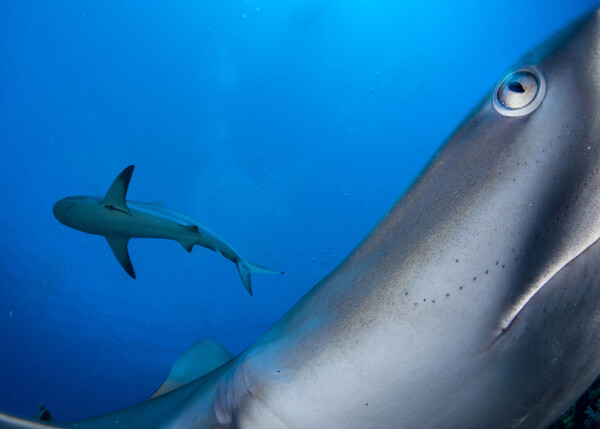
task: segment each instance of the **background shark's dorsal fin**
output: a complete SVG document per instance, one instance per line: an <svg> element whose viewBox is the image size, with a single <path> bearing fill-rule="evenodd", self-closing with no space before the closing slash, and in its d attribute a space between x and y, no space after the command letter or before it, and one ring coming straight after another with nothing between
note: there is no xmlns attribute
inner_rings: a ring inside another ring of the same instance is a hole
<svg viewBox="0 0 600 429"><path fill-rule="evenodd" d="M119 174L113 182L103 200L103 204L109 208L121 211L125 213L130 213L126 203L126 195L134 167L134 165L130 165Z"/></svg>
<svg viewBox="0 0 600 429"><path fill-rule="evenodd" d="M214 341L210 340L200 340L195 343L181 355L172 367L167 379L151 397L159 396L198 379L203 376L229 361L232 357L230 353L222 346Z"/></svg>
<svg viewBox="0 0 600 429"><path fill-rule="evenodd" d="M106 239L112 250L115 256L121 265L130 276L135 279L136 277L134 270L129 257L127 246L129 241L129 237L116 237L106 236Z"/></svg>

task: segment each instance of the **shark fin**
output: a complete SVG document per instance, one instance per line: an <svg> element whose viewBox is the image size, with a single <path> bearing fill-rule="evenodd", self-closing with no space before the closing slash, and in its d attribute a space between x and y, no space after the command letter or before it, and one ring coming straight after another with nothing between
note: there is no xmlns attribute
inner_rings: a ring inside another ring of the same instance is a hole
<svg viewBox="0 0 600 429"><path fill-rule="evenodd" d="M62 426L59 426L52 423L48 423L44 421L34 420L23 418L11 415L0 412L0 428L7 429L47 429L51 428L66 429Z"/></svg>
<svg viewBox="0 0 600 429"><path fill-rule="evenodd" d="M250 275L254 273L279 274L284 274L284 272L277 271L273 270L267 268L240 258L236 263L237 268L242 281L247 291L252 297L252 290L251 279Z"/></svg>
<svg viewBox="0 0 600 429"><path fill-rule="evenodd" d="M112 237L105 237L112 250L115 256L121 265L130 276L135 279L136 277L133 267L130 260L127 247L130 238Z"/></svg>
<svg viewBox="0 0 600 429"><path fill-rule="evenodd" d="M117 210L129 214L130 211L126 203L126 195L134 167L134 165L130 165L121 172L113 182L103 200L103 204L108 208L112 210Z"/></svg>
<svg viewBox="0 0 600 429"><path fill-rule="evenodd" d="M229 361L232 357L230 353L219 344L211 340L200 340L195 343L180 356L171 369L167 378L155 393L150 398L159 396L195 380L210 372Z"/></svg>
<svg viewBox="0 0 600 429"><path fill-rule="evenodd" d="M39 410L35 415L33 418L34 420L48 422L53 422L54 420L52 415L45 405L40 405Z"/></svg>
<svg viewBox="0 0 600 429"><path fill-rule="evenodd" d="M186 225L182 227L187 231L191 233L196 234L196 236L184 236L179 239L180 244L184 247L186 251L191 252L194 245L198 243L198 237L202 235L196 225Z"/></svg>

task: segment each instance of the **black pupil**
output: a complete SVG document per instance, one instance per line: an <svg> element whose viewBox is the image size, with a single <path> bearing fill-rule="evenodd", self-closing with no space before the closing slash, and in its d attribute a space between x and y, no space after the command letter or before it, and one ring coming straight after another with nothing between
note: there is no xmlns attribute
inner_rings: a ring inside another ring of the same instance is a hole
<svg viewBox="0 0 600 429"><path fill-rule="evenodd" d="M525 89L521 83L517 82L510 82L508 85L509 90L510 90L513 92L520 93L524 93L525 91Z"/></svg>

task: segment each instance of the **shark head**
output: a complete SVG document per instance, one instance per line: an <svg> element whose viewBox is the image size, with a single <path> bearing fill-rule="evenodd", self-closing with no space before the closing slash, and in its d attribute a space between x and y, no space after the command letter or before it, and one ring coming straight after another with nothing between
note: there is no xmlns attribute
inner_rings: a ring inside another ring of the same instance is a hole
<svg viewBox="0 0 600 429"><path fill-rule="evenodd" d="M56 202L53 207L53 213L56 219L60 222L65 225L69 224L70 215L69 212L75 208L79 206L88 202L89 198L81 196L71 196L62 199Z"/></svg>
<svg viewBox="0 0 600 429"><path fill-rule="evenodd" d="M56 219L64 225L68 225L68 214L71 209L75 206L80 199L79 197L67 197L56 202L53 207L53 213Z"/></svg>
<svg viewBox="0 0 600 429"><path fill-rule="evenodd" d="M115 222L113 214L116 212L127 215L129 215L129 209L126 202L126 195L131 178L134 166L130 165L121 172L113 182L104 198L93 196L70 196L56 202L53 208L55 218L65 225L84 232L101 235L111 235Z"/></svg>
<svg viewBox="0 0 600 429"><path fill-rule="evenodd" d="M63 224L72 228L87 232L100 234L102 231L95 231L94 224L90 222L90 219L94 219L107 210L101 203L102 199L98 197L90 196L70 196L56 202L53 207L53 213L56 219Z"/></svg>
<svg viewBox="0 0 600 429"><path fill-rule="evenodd" d="M452 135L410 189L347 259L317 286L262 339L238 360L244 383L237 399L225 388L216 410L232 419L250 412L245 401L256 397L256 409L266 408L291 427L398 427L448 427L545 427L571 404L600 373L600 203L600 12L593 12L573 24L524 57L500 78L492 91Z"/></svg>

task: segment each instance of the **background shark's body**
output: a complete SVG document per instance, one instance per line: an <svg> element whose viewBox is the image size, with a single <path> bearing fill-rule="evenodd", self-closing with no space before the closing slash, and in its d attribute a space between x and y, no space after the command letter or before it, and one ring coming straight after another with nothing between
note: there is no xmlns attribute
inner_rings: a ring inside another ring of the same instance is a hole
<svg viewBox="0 0 600 429"><path fill-rule="evenodd" d="M592 381L600 371L600 184L600 59L597 54L600 43L600 14L596 12L541 48L538 55L526 57L521 65L535 65L546 85L543 102L532 112L520 114L517 107L508 117L496 110L488 98L450 140L425 172L361 245L246 352L197 381L131 408L69 426L73 427L318 428L542 428L553 421ZM511 80L506 85L514 92L528 92Z"/></svg>
<svg viewBox="0 0 600 429"><path fill-rule="evenodd" d="M245 260L231 246L209 229L197 221L183 214L167 208L161 203L146 203L125 200L134 167L130 165L120 173L112 184L104 198L89 196L66 197L54 205L53 211L56 218L65 225L87 233L105 236L118 261L132 278L136 277L128 252L127 247L130 238L150 238L171 239L179 242L189 252L197 245L210 249L235 263L246 290L252 295L252 289L250 275L254 273L277 273L277 272Z"/></svg>

